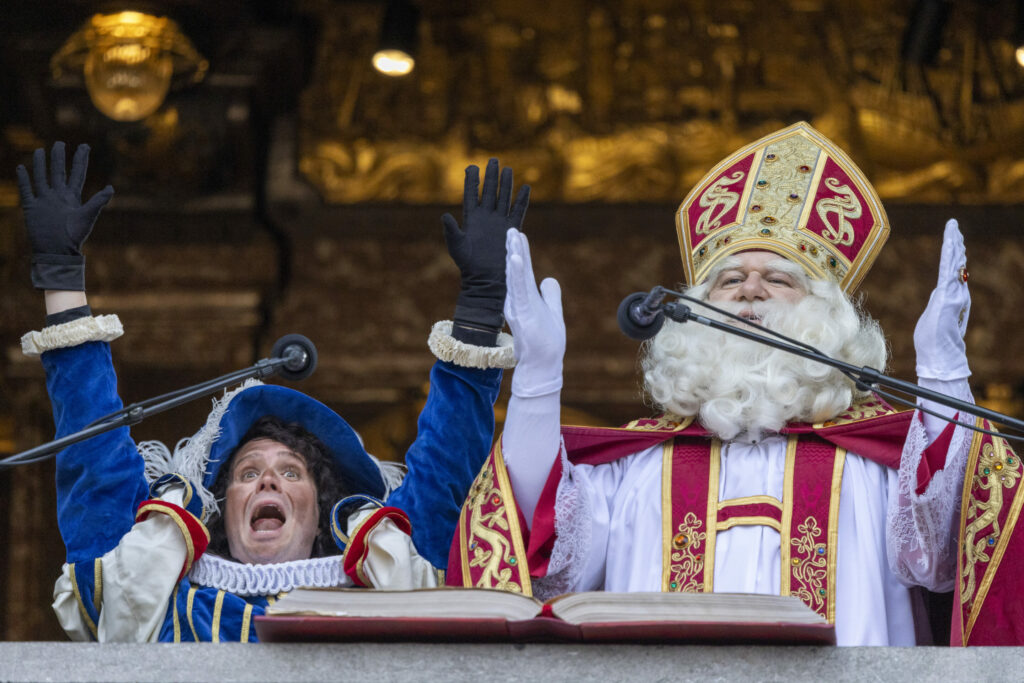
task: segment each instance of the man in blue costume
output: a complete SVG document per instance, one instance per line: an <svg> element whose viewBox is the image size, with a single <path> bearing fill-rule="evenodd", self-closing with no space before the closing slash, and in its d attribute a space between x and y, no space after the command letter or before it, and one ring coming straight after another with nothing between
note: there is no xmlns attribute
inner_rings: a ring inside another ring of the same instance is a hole
<svg viewBox="0 0 1024 683"><path fill-rule="evenodd" d="M406 455L407 472L369 456L352 427L326 406L297 391L251 380L215 401L206 425L171 451L159 442L134 443L125 426L72 446L57 455L58 519L68 558L55 587L54 608L63 627L74 640L125 641L255 641L252 621L277 594L297 586L358 586L399 589L436 586L461 503L490 446L493 435L493 403L500 387L501 369L514 363L510 337L498 334L503 323L505 230L522 224L530 189L524 186L512 203L512 172L491 159L485 173L482 199L478 198L479 169L467 168L462 229L450 215L444 216L445 238L463 279L452 322L436 323L428 342L438 359L430 374L431 391L419 421L418 437ZM32 178L24 167L17 168L20 195L32 251L32 284L45 292L47 326L22 338L23 352L42 357L59 438L121 408L109 344L124 332L116 315L93 316L85 297L83 243L114 190L109 186L82 203L89 149L80 145L67 175L64 144L57 142L52 148L48 177L44 150L35 150Z"/></svg>

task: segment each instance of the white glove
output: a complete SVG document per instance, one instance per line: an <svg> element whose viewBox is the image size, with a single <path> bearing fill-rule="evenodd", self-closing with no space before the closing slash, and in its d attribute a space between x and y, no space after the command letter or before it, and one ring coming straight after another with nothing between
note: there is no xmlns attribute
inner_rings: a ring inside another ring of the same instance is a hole
<svg viewBox="0 0 1024 683"><path fill-rule="evenodd" d="M507 230L506 244L507 252L506 261L507 295L504 307L504 314L513 335L514 349L517 365L512 378L511 389L513 395L524 398L546 395L558 391L562 385L562 365L566 342L566 334L562 311L560 285L552 278L543 279L538 289L533 271L528 241L525 235L515 228Z"/></svg>
<svg viewBox="0 0 1024 683"><path fill-rule="evenodd" d="M927 307L917 322L914 334L914 341L916 353L916 368L918 377L943 380L963 379L970 376L964 340L970 309L971 301L966 280L966 250L956 219L951 219L946 223L939 267L938 282L930 297Z"/></svg>

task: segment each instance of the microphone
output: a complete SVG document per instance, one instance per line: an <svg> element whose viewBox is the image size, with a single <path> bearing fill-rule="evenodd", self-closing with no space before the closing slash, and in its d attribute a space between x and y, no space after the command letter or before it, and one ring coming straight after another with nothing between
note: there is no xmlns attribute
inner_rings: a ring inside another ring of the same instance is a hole
<svg viewBox="0 0 1024 683"><path fill-rule="evenodd" d="M276 368L277 374L286 379L294 381L305 379L311 375L317 366L317 352L313 343L305 336L298 334L289 334L280 338L274 345L271 352L271 360L283 360Z"/></svg>
<svg viewBox="0 0 1024 683"><path fill-rule="evenodd" d="M649 292L639 292L629 295L620 303L617 314L617 318L620 329L628 338L641 341L649 339L656 335L663 325L665 317L662 308L661 300L664 296L664 288L657 286Z"/></svg>

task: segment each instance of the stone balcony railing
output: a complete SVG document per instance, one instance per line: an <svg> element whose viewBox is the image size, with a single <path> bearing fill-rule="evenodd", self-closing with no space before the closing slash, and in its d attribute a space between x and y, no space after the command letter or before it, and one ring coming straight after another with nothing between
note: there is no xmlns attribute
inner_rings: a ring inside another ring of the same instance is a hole
<svg viewBox="0 0 1024 683"><path fill-rule="evenodd" d="M1019 648L850 648L816 647L623 645L357 643L341 644L165 644L157 645L0 642L0 681L218 681L355 681L373 683L433 681L504 683L572 680L623 681L779 681L783 683L857 681L997 681L1024 680L1024 652Z"/></svg>

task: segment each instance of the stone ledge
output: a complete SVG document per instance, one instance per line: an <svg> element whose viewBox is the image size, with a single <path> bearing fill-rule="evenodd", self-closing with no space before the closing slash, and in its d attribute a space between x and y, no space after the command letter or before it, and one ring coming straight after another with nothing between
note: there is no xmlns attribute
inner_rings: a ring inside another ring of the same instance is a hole
<svg viewBox="0 0 1024 683"><path fill-rule="evenodd" d="M793 683L800 681L919 680L946 680L999 681L1017 677L1024 652L1019 648L854 648L726 646L490 644L220 644L155 644L0 643L0 681L331 681L347 680L380 683L419 681L498 681L502 682L587 679L605 682L646 680L699 681L751 680Z"/></svg>

